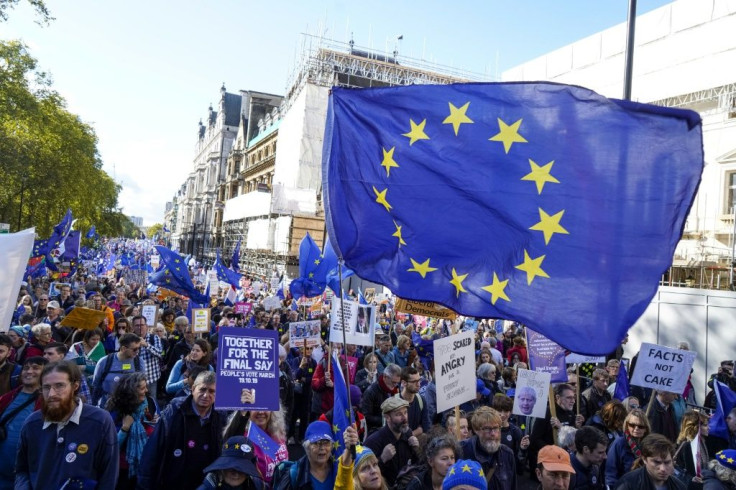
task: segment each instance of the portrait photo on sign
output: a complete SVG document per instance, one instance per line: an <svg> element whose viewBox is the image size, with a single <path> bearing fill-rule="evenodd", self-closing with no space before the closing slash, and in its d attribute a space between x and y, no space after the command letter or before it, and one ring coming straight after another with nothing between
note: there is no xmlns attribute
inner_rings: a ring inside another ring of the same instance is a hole
<svg viewBox="0 0 736 490"><path fill-rule="evenodd" d="M550 373L533 371L520 369L518 373L512 413L515 415L538 417L545 417L546 413L548 396L550 381Z"/></svg>
<svg viewBox="0 0 736 490"><path fill-rule="evenodd" d="M360 305L358 309L357 321L355 333L358 334L369 334L371 329L371 325L375 322L375 307L366 305Z"/></svg>

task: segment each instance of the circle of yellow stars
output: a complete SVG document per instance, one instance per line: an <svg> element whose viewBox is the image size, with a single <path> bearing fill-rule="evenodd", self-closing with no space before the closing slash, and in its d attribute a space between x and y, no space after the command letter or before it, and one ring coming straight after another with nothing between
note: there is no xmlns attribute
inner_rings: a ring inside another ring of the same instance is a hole
<svg viewBox="0 0 736 490"><path fill-rule="evenodd" d="M498 132L489 137L488 141L501 143L507 156L514 146L529 142L521 132L523 119L508 122L497 117ZM541 232L544 238L545 245L548 245L555 234L570 234L560 223L565 213L564 209L551 214L539 207L539 220L528 229ZM559 180L551 174L555 160L540 164L528 158L530 171L519 180L533 182L536 188L537 194L541 196L547 184L560 184ZM442 125L451 125L455 136L458 137L463 125L476 123L467 114L471 102L457 105L448 101L449 115L442 120ZM546 278L550 277L542 267L547 254L532 257L524 248L524 261L514 267L526 274L527 285L531 285L536 278ZM501 279L496 271L491 271L493 278L492 283L480 288L491 295L490 301L494 306L499 299L512 302L505 291L510 279ZM420 119L409 118L409 131L401 135L409 139L409 147L431 138L427 133L427 119ZM400 172L401 166L396 156L396 145L389 148L382 148L382 160L380 165L385 171L387 180L391 178L391 170L396 168ZM410 257L411 267L405 271L418 274L425 280L427 275L439 269L431 265L431 258L427 257L416 258ZM470 274L459 272L453 266L449 282L455 289L456 298L468 291L463 283ZM376 203L382 206L390 213L393 208L389 201L388 186L380 189L372 185ZM395 230L391 236L397 239L398 248L408 245L403 233L403 225L392 218Z"/></svg>

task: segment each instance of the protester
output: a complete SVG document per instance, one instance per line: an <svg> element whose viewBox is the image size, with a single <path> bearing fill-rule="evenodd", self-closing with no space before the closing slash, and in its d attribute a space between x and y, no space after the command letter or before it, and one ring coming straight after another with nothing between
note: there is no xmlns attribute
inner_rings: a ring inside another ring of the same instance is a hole
<svg viewBox="0 0 736 490"><path fill-rule="evenodd" d="M126 317L122 317L115 321L112 333L106 337L103 343L107 353L117 352L120 348L120 338L124 335L132 332L131 322Z"/></svg>
<svg viewBox="0 0 736 490"><path fill-rule="evenodd" d="M648 412L648 418L652 433L662 434L674 443L676 441L678 433L678 425L676 421L673 403L677 397L676 393L658 390L654 399L652 408Z"/></svg>
<svg viewBox="0 0 736 490"><path fill-rule="evenodd" d="M731 449L727 449L716 453L715 458L709 462L707 468L703 468L703 474L704 490L732 490L736 489L736 450Z"/></svg>
<svg viewBox="0 0 736 490"><path fill-rule="evenodd" d="M526 462L527 452L530 442L530 438L528 434L524 434L518 426L510 422L511 411L513 410L513 400L508 396L501 394L496 394L493 399L492 407L499 415L501 419L501 443L511 449L516 458L517 474Z"/></svg>
<svg viewBox="0 0 736 490"><path fill-rule="evenodd" d="M216 381L215 374L211 372L203 372L196 379L190 396L176 398L164 409L154 430L144 448L138 474L138 488L147 489L167 488L186 489L195 489L201 482L204 469L216 460L220 450L225 419L213 406L216 390Z"/></svg>
<svg viewBox="0 0 736 490"><path fill-rule="evenodd" d="M707 466L710 460L706 443L709 432L708 417L703 413L693 410L688 410L683 416L679 435L676 442L677 446L675 464L681 475L677 476L682 482L688 481L687 489L698 490L703 489L703 481L699 471ZM694 440L698 438L697 447L693 450Z"/></svg>
<svg viewBox="0 0 736 490"><path fill-rule="evenodd" d="M401 372L401 391L396 395L405 400L409 404L408 409L408 424L415 436L425 434L429 431L431 423L428 414L426 403L419 391L420 376L416 368L410 367L404 367Z"/></svg>
<svg viewBox="0 0 736 490"><path fill-rule="evenodd" d="M378 340L378 349L375 353L378 362L377 369L378 375L383 374L384 370L391 364L396 364L393 352L390 350L392 346L390 336L386 335L382 335Z"/></svg>
<svg viewBox="0 0 736 490"><path fill-rule="evenodd" d="M46 365L41 375L41 384L43 399L42 409L30 415L22 428L17 452L15 488L56 489L68 484L70 488L80 483L91 488L110 489L115 487L118 470L118 448L115 429L112 419L106 411L82 402L78 397L81 375L76 365L68 360Z"/></svg>
<svg viewBox="0 0 736 490"><path fill-rule="evenodd" d="M528 363L528 358L526 346L526 342L524 340L521 336L517 336L513 338L513 347L512 347L506 351L506 357L508 361L511 365L514 365L513 359L515 354L517 355L518 362Z"/></svg>
<svg viewBox="0 0 736 490"><path fill-rule="evenodd" d="M414 477L406 487L406 490L420 490L436 488L441 488L444 480L450 468L461 455L461 450L457 443L456 439L450 434L432 438L427 445L425 453L427 468Z"/></svg>
<svg viewBox="0 0 736 490"><path fill-rule="evenodd" d="M410 352L411 340L408 336L404 335L400 335L397 339L396 344L392 351L393 356L394 360L393 362L402 368L407 367Z"/></svg>
<svg viewBox="0 0 736 490"><path fill-rule="evenodd" d="M256 467L256 459L253 442L242 436L233 436L228 439L223 446L221 454L216 460L205 469L206 475L203 482L197 490L213 490L217 489L226 490L266 490L267 487L260 473Z"/></svg>
<svg viewBox="0 0 736 490"><path fill-rule="evenodd" d="M418 460L415 450L419 450L419 441L412 433L408 425L408 403L403 399L393 396L386 399L381 405L381 410L387 423L379 430L369 435L364 445L373 451L379 458L380 473L389 481L394 481L402 469L412 461Z"/></svg>
<svg viewBox="0 0 736 490"><path fill-rule="evenodd" d="M27 347L26 349L25 356L30 357L43 356L43 351L46 345L51 341L52 337L51 326L43 323L38 323L31 328L33 339Z"/></svg>
<svg viewBox="0 0 736 490"><path fill-rule="evenodd" d="M10 361L17 364L22 364L25 356L27 348L29 345L26 339L26 333L22 327L18 326L13 326L8 330L7 335L11 340L12 344L12 351L9 357Z"/></svg>
<svg viewBox="0 0 736 490"><path fill-rule="evenodd" d="M354 483L354 490L389 490L386 480L382 474L379 461L374 452L369 448L365 446L358 446L356 449L356 460L353 470L352 475Z"/></svg>
<svg viewBox="0 0 736 490"><path fill-rule="evenodd" d="M685 490L686 486L673 476L674 470L674 460L675 444L660 434L654 433L645 437L641 443L641 460L643 465L621 477L616 487L617 490L639 490L652 489Z"/></svg>
<svg viewBox="0 0 736 490"><path fill-rule="evenodd" d="M447 433L454 436L460 443L470 437L469 424L467 415L461 410L457 421L453 411L450 411L445 419L445 426ZM456 424L459 424L459 429L456 429Z"/></svg>
<svg viewBox="0 0 736 490"><path fill-rule="evenodd" d="M171 371L166 387L167 394L174 395L183 390L186 396L191 393L191 388L188 383L187 373L196 366L204 368L210 371L215 371L209 363L211 355L210 345L205 339L194 339L190 352L184 358L177 360Z"/></svg>
<svg viewBox="0 0 736 490"><path fill-rule="evenodd" d="M622 476L630 471L635 460L641 456L641 441L651 432L648 420L644 411L640 409L634 409L627 416L624 422L624 434L614 440L608 450L606 463L605 476L606 483L610 488L615 488L618 481Z"/></svg>
<svg viewBox="0 0 736 490"><path fill-rule="evenodd" d="M117 430L117 439L120 452L120 470L116 490L122 490L135 489L138 472L144 447L154 428L159 419L158 408L153 398L148 395L148 387L145 374L138 372L126 377L118 383L107 402L105 409L111 414Z"/></svg>
<svg viewBox="0 0 736 490"><path fill-rule="evenodd" d="M103 358L97 363L93 377L92 387L92 403L99 406L104 406L107 400L107 396L111 393L117 383L122 378L135 372L142 372L142 367L138 355L140 351L141 339L136 334L130 333L125 333L120 340L120 350L116 353L112 353Z"/></svg>
<svg viewBox="0 0 736 490"><path fill-rule="evenodd" d="M20 378L20 386L0 397L0 490L10 490L14 488L14 467L21 430L25 421L31 413L41 408L42 402L40 383L40 378L43 368L47 364L47 360L41 357L30 357L23 362Z"/></svg>
<svg viewBox="0 0 736 490"><path fill-rule="evenodd" d="M501 443L502 423L501 416L493 409L489 407L480 407L472 414L470 422L475 435L462 442L463 458L479 462L485 473L492 476L490 482L493 489L506 490L514 490L516 486L516 454L508 447Z"/></svg>
<svg viewBox="0 0 736 490"><path fill-rule="evenodd" d="M271 485L275 469L279 463L288 459L288 450L286 444L286 431L283 411L270 412L266 411L236 411L228 418L224 434L225 439L237 435L243 435L254 441L255 439L251 434L252 427L248 424L254 424L269 437L273 440L278 449L274 458L270 457L257 443L254 447L259 471L267 485ZM245 403L252 403L251 399L246 399Z"/></svg>
<svg viewBox="0 0 736 490"><path fill-rule="evenodd" d="M487 490L489 487L487 481L487 476L476 461L468 460L459 460L449 469L442 485L442 490Z"/></svg>
<svg viewBox="0 0 736 490"><path fill-rule="evenodd" d="M157 398L157 385L162 373L163 355L164 348L161 339L153 333L149 333L146 318L140 315L132 316L131 322L132 324L132 332L141 337L141 349L139 356L146 377L149 393L154 400Z"/></svg>
<svg viewBox="0 0 736 490"><path fill-rule="evenodd" d="M372 353L366 355L363 359L363 368L357 371L355 379L355 383L364 394L370 385L376 381L377 371L377 363L378 365L377 357Z"/></svg>
<svg viewBox="0 0 736 490"><path fill-rule="evenodd" d="M311 356L313 347L303 346L300 348L292 347L292 352L298 354L291 361L291 365L294 376L294 393L293 414L295 415L290 418L288 429L288 437L295 442L302 442L307 426L310 421L312 390L311 384L317 364ZM297 420L299 420L299 429L297 433Z"/></svg>
<svg viewBox="0 0 736 490"><path fill-rule="evenodd" d="M11 390L11 379L19 374L21 369L20 365L14 363L9 360L13 343L10 337L0 333L0 396L6 394Z"/></svg>
<svg viewBox="0 0 736 490"><path fill-rule="evenodd" d="M581 412L587 421L602 409L603 405L611 400L612 396L607 390L609 383L609 373L603 369L594 369L592 376L592 385L582 392L581 408Z"/></svg>
<svg viewBox="0 0 736 490"><path fill-rule="evenodd" d="M95 368L98 361L104 353L102 347L98 347L103 335L100 329L96 328L90 329L84 331L83 340L73 344L67 353L66 359L74 361L78 366L84 366L83 371L88 383L91 385Z"/></svg>
<svg viewBox="0 0 736 490"><path fill-rule="evenodd" d="M383 424L382 407L383 402L390 397L392 397L398 393L398 387L401 380L401 368L395 364L389 364L384 371L378 378L363 394L361 401L361 412L365 415L368 427L369 435L381 428Z"/></svg>
<svg viewBox="0 0 736 490"><path fill-rule="evenodd" d="M571 463L575 471L575 482L574 489L587 490L606 490L604 471L604 465L608 440L604 433L595 427L589 426L584 426L576 431L575 438L575 450L574 454L571 458Z"/></svg>
<svg viewBox="0 0 736 490"><path fill-rule="evenodd" d="M623 426L625 418L628 414L626 409L622 403L617 400L612 400L605 403L598 413L594 415L588 420L587 425L595 427L603 432L607 438L607 449L611 445L616 438L623 434Z"/></svg>
<svg viewBox="0 0 736 490"><path fill-rule="evenodd" d="M640 403L637 397L633 396L628 396L622 400L622 403L626 409L627 413L630 413L632 410L641 408Z"/></svg>
<svg viewBox="0 0 736 490"><path fill-rule="evenodd" d="M552 445L548 445L540 449L537 456L537 462L535 470L536 476L541 485L538 487L542 490L565 490L569 488L571 477L575 475L575 471L571 464L569 453L563 449Z"/></svg>

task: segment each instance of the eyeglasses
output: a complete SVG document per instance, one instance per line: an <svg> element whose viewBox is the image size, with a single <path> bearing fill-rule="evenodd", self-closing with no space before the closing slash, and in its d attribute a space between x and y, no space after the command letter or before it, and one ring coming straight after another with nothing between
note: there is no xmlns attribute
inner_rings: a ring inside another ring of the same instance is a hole
<svg viewBox="0 0 736 490"><path fill-rule="evenodd" d="M135 348L127 347L125 348L133 352L138 352L142 349L139 347Z"/></svg>
<svg viewBox="0 0 736 490"><path fill-rule="evenodd" d="M644 425L641 425L637 424L628 423L628 426L633 429L647 430L645 429L648 428Z"/></svg>
<svg viewBox="0 0 736 490"><path fill-rule="evenodd" d="M632 409L638 409L641 407L637 404L631 404L628 406Z"/></svg>
<svg viewBox="0 0 736 490"><path fill-rule="evenodd" d="M39 302L40 301L49 301L49 299L47 298L40 298Z"/></svg>
<svg viewBox="0 0 736 490"><path fill-rule="evenodd" d="M332 441L324 439L311 444L321 447L327 447L332 445Z"/></svg>
<svg viewBox="0 0 736 490"><path fill-rule="evenodd" d="M70 385L70 383L54 383L56 384L48 385L43 385L42 388L43 393L47 394L52 391L59 393L65 391Z"/></svg>
<svg viewBox="0 0 736 490"><path fill-rule="evenodd" d="M501 427L500 426L496 426L494 427L484 427L480 429L480 432L489 433L499 432L501 431Z"/></svg>

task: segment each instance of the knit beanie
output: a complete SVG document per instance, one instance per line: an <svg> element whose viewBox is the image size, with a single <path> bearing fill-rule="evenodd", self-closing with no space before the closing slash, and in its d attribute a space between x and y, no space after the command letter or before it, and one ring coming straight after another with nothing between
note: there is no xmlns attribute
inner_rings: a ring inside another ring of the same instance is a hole
<svg viewBox="0 0 736 490"><path fill-rule="evenodd" d="M488 487L483 470L478 462L471 460L459 460L449 469L442 485L442 490L449 490L460 485L466 485L479 490L487 490Z"/></svg>

